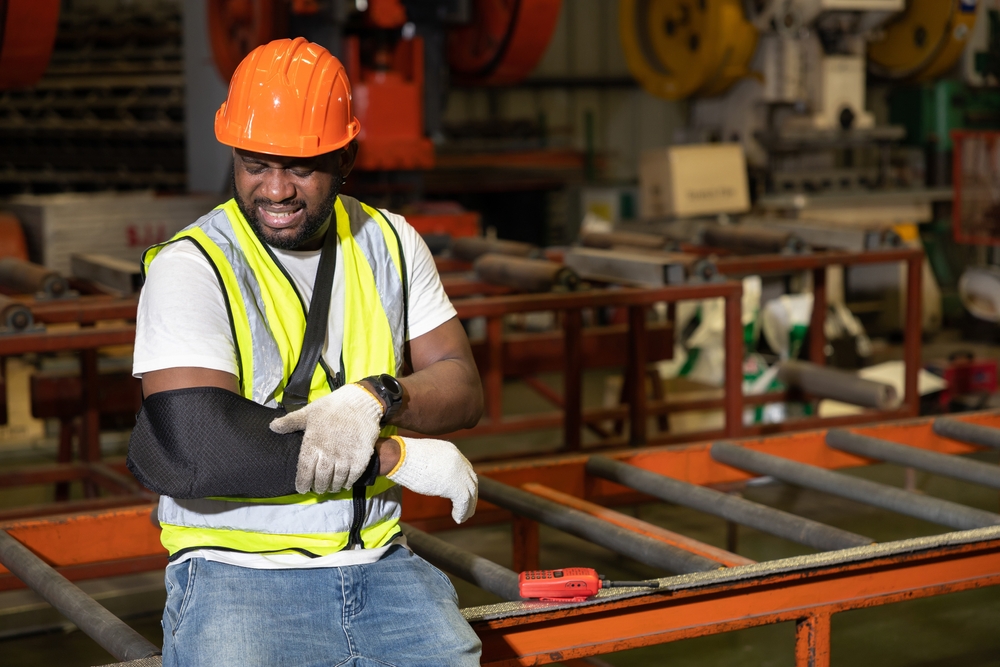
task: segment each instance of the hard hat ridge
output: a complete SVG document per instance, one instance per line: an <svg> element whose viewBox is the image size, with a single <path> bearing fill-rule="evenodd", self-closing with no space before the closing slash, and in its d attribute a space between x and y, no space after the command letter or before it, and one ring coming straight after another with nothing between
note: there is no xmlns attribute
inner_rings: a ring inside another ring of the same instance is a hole
<svg viewBox="0 0 1000 667"><path fill-rule="evenodd" d="M227 99L216 113L215 130L217 139L224 144L251 151L291 157L310 157L342 148L360 133L360 124L353 114L350 85L342 64L324 48L300 38L276 40L256 48L242 61L232 78Z"/></svg>

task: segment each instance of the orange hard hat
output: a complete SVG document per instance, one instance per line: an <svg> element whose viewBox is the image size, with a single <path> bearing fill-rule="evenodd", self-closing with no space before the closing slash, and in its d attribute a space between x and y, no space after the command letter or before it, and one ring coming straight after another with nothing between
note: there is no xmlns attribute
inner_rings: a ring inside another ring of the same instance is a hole
<svg viewBox="0 0 1000 667"><path fill-rule="evenodd" d="M360 133L360 123L353 113L350 84L342 63L324 48L301 37L273 41L251 51L237 68L232 78L227 99L215 114L215 136L223 144L250 151L289 157L312 157L344 147Z"/></svg>

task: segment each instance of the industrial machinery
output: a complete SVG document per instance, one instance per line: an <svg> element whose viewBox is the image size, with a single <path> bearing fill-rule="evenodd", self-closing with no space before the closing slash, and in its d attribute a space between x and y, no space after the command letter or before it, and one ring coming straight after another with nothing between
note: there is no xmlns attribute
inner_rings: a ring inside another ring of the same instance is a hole
<svg viewBox="0 0 1000 667"><path fill-rule="evenodd" d="M692 129L704 136L744 143L750 163L767 174L764 182L756 184L761 193L836 191L920 185L924 183L897 183L898 176L890 172L888 147L904 138L902 127L877 125L866 104L866 71L893 80L928 81L951 69L962 54L975 19L975 3L964 0L768 0L693 2L686 0L649 0L620 2L620 36L631 71L649 93L670 99L693 98Z"/></svg>
<svg viewBox="0 0 1000 667"><path fill-rule="evenodd" d="M302 35L325 46L344 61L352 84L355 112L361 123L359 169L372 171L428 169L434 164L432 140L441 136L441 119L450 76L466 83L500 85L518 82L534 68L547 46L559 14L562 0L517 0L497 3L484 0L435 0L431 2L399 0L371 0L361 3L332 0L325 2L314 0L232 2L228 0L213 0L208 3L209 28L215 61L222 79L228 81L239 62L250 50L273 39Z"/></svg>
<svg viewBox="0 0 1000 667"><path fill-rule="evenodd" d="M670 448L649 448L606 455L575 454L538 461L518 461L478 467L481 503L470 526L510 523L513 570L429 533L452 526L448 501L405 492L402 529L412 550L447 572L493 594L500 603L464 608L463 614L483 641L482 665L569 664L589 656L789 621L795 623L794 652L796 667L825 667L830 664L831 636L843 630L830 620L837 613L1000 584L1000 516L993 511L1000 477L994 464L963 455L993 451L1000 447L1000 416L990 411L956 419L918 420ZM117 658L158 665L157 649L70 582L97 577L162 568L167 561L155 523L155 504L136 499L132 506L59 516L0 520L0 591L29 585ZM616 573L648 580L631 587L603 589L582 602L522 600L517 571L539 571L539 533L541 525L576 537L614 558ZM879 482L846 471L875 462L958 480L964 486L960 496ZM775 498L745 497L736 492L763 474L825 501L775 508ZM781 539L788 557L757 562L742 553L738 535L748 529ZM836 525L836 515L816 511L834 504L837 497L878 518L861 533L852 525ZM690 537L691 518L700 515L729 525L725 547ZM639 503L648 508L664 503L687 508L664 525L616 508Z"/></svg>

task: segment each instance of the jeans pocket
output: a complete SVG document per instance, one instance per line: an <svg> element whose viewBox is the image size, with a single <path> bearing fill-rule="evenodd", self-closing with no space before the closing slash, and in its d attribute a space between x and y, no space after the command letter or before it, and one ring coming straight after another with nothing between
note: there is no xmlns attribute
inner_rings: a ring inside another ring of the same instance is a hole
<svg viewBox="0 0 1000 667"><path fill-rule="evenodd" d="M417 558L420 562L443 582L450 594L455 600L457 605L458 594L451 580L446 573L421 557L414 553L413 557Z"/></svg>
<svg viewBox="0 0 1000 667"><path fill-rule="evenodd" d="M192 558L184 562L168 566L165 575L165 581L167 592L167 599L164 611L164 623L170 627L164 627L164 632L169 631L173 636L177 633L193 594L195 574L197 567L198 558Z"/></svg>

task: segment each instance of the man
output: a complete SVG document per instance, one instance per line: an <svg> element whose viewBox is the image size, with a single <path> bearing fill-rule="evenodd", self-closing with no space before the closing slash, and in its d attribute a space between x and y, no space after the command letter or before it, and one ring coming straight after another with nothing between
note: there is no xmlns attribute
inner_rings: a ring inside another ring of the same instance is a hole
<svg viewBox="0 0 1000 667"><path fill-rule="evenodd" d="M337 194L355 161L360 124L353 116L349 84L341 63L323 48L300 39L275 41L252 51L233 75L227 100L216 114L216 138L233 149L233 198L166 243L148 250L143 259L147 274L139 305L134 365L146 398L130 448L130 467L163 494L158 511L163 543L172 556L165 576L168 596L164 616L164 665L477 665L480 642L457 610L457 596L447 577L407 549L398 528L400 484L418 493L451 498L458 523L473 514L477 480L467 461L450 442L394 436L396 426L424 433L444 433L474 425L482 413L482 390L467 338L443 289L426 245L404 219ZM141 454L152 443L161 450L193 452L192 462L178 471L144 465ZM275 457L290 455L294 492L280 478ZM204 468L213 468L218 478L206 486ZM404 357L413 374L402 376Z"/></svg>

